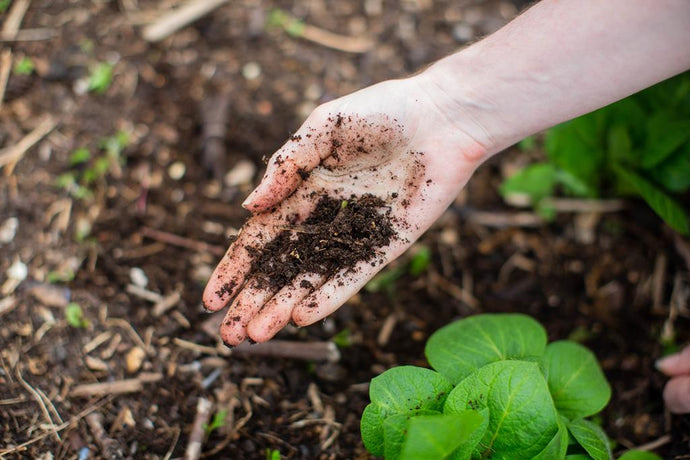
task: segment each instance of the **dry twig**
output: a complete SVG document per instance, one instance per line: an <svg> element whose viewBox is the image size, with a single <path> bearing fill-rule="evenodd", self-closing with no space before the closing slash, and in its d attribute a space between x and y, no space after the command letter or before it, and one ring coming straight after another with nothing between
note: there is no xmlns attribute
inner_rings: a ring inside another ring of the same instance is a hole
<svg viewBox="0 0 690 460"><path fill-rule="evenodd" d="M0 167L16 164L23 156L27 151L49 133L57 126L57 122L48 116L33 130L23 138L16 144L12 146L4 148L0 151ZM10 173L14 166L10 166Z"/></svg>
<svg viewBox="0 0 690 460"><path fill-rule="evenodd" d="M166 14L156 22L145 27L142 32L143 38L150 42L156 42L164 39L172 34L197 20L227 2L229 0L213 0L201 1L191 0L185 5L177 9Z"/></svg>
<svg viewBox="0 0 690 460"><path fill-rule="evenodd" d="M225 248L173 234L147 227L142 227L142 234L146 237L174 246L182 247L205 253L210 253L217 256L221 256L225 254Z"/></svg>
<svg viewBox="0 0 690 460"><path fill-rule="evenodd" d="M98 445L104 458L109 459L120 459L124 456L118 442L114 439L108 436L108 435L103 427L103 415L94 411L85 417L86 422Z"/></svg>
<svg viewBox="0 0 690 460"><path fill-rule="evenodd" d="M23 377L21 373L19 367L16 370L16 375L21 384L26 390L30 392L38 404L46 420L51 428L51 433L55 436L56 441L61 442L61 439L58 433L57 426L54 422L44 402L43 398L40 393L29 384ZM48 399L48 402L55 414L59 415L54 407Z"/></svg>
<svg viewBox="0 0 690 460"><path fill-rule="evenodd" d="M211 416L213 404L207 399L203 397L199 398L197 403L196 414L185 453L185 460L197 460L200 456L202 447L206 433L206 425L207 427Z"/></svg>
<svg viewBox="0 0 690 460"><path fill-rule="evenodd" d="M232 356L246 357L261 356L277 358L297 359L311 361L339 362L340 358L340 353L336 345L332 342L300 342L280 340L273 340L268 342L256 344L243 344L232 349Z"/></svg>
<svg viewBox="0 0 690 460"><path fill-rule="evenodd" d="M69 394L73 397L85 397L109 395L121 394L138 392L143 390L143 385L147 383L154 383L162 380L163 375L159 373L143 373L136 378L120 380L116 381L85 384L75 386Z"/></svg>

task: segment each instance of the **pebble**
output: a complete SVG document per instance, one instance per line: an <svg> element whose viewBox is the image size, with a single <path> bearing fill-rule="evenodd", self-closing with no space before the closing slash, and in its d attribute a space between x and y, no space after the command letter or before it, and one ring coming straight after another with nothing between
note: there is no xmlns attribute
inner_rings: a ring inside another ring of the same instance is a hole
<svg viewBox="0 0 690 460"><path fill-rule="evenodd" d="M255 62L249 62L242 67L241 72L244 78L248 80L253 80L261 76L262 70L259 64Z"/></svg>
<svg viewBox="0 0 690 460"><path fill-rule="evenodd" d="M245 185L251 183L256 172L256 167L253 162L246 160L241 160L224 176L224 182L226 186L231 187Z"/></svg>
<svg viewBox="0 0 690 460"><path fill-rule="evenodd" d="M171 164L168 169L168 173L170 177L174 180L179 180L183 178L186 172L186 167L184 163L178 161Z"/></svg>
<svg viewBox="0 0 690 460"><path fill-rule="evenodd" d="M129 351L125 357L126 371L130 374L137 372L141 367L143 363L144 359L146 355L145 351L139 347L134 347Z"/></svg>
<svg viewBox="0 0 690 460"><path fill-rule="evenodd" d="M20 259L16 259L14 263L9 267L6 273L9 278L17 281L21 281L25 280L28 274L28 269L26 265Z"/></svg>
<svg viewBox="0 0 690 460"><path fill-rule="evenodd" d="M9 217L0 227L0 244L6 244L14 240L17 232L19 222L17 217Z"/></svg>
<svg viewBox="0 0 690 460"><path fill-rule="evenodd" d="M474 29L471 25L464 22L460 22L453 27L452 34L454 39L460 43L465 43L471 41L475 37Z"/></svg>
<svg viewBox="0 0 690 460"><path fill-rule="evenodd" d="M139 287L144 288L146 287L149 281L145 273L142 268L136 267L132 267L129 272L130 279L133 284Z"/></svg>

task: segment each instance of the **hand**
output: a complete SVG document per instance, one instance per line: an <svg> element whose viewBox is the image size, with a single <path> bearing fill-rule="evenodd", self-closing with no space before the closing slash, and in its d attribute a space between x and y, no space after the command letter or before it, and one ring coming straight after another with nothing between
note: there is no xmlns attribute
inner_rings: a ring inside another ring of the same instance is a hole
<svg viewBox="0 0 690 460"><path fill-rule="evenodd" d="M667 408L674 413L690 413L690 346L687 346L685 349L678 353L665 357L657 362L657 368L662 372L671 378L664 388L664 398Z"/></svg>
<svg viewBox="0 0 690 460"><path fill-rule="evenodd" d="M248 338L257 342L269 340L292 319L299 326L309 325L334 312L390 261L402 254L441 214L457 195L486 154L485 144L470 135L472 123L450 116L443 109L446 100L431 80L422 74L412 78L381 83L318 107L286 144L271 157L263 180L243 204L253 215L247 222L211 276L203 296L204 306L211 311L218 311L234 299L221 326L221 337L227 345L236 345ZM298 273L283 286L256 274L256 259L261 257L261 250L287 230L295 235L323 196L344 200L355 200L365 195L372 195L382 200L379 212L385 212L395 234L387 245L376 249L372 258L332 273ZM463 112L454 106L454 116Z"/></svg>

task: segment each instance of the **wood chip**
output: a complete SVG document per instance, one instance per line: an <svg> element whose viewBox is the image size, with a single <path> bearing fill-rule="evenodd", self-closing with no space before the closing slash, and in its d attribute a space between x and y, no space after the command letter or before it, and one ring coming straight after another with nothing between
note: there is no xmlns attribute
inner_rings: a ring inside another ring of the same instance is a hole
<svg viewBox="0 0 690 460"><path fill-rule="evenodd" d="M26 152L57 126L57 122L48 116L35 128L28 134L20 140L17 144L3 148L0 152L0 167L6 166L10 165L10 170L13 169L13 165L17 163L23 156Z"/></svg>
<svg viewBox="0 0 690 460"><path fill-rule="evenodd" d="M109 382L102 382L77 385L70 391L69 395L73 397L89 397L109 395L114 395L139 392L143 390L144 384L157 382L163 379L163 374L157 373L142 373L139 377L131 379L127 379Z"/></svg>
<svg viewBox="0 0 690 460"><path fill-rule="evenodd" d="M206 433L206 428L208 425L212 412L213 404L207 399L202 397L198 399L197 403L196 414L190 434L185 453L185 460L197 460L200 456Z"/></svg>
<svg viewBox="0 0 690 460"><path fill-rule="evenodd" d="M142 32L142 37L149 42L156 42L162 40L214 10L229 0L212 0L200 1L192 0L183 6L173 11L167 12L164 16L154 23L144 28Z"/></svg>
<svg viewBox="0 0 690 460"><path fill-rule="evenodd" d="M125 359L126 369L127 373L132 374L136 373L141 367L146 356L146 352L142 348L138 347L134 347L126 354Z"/></svg>

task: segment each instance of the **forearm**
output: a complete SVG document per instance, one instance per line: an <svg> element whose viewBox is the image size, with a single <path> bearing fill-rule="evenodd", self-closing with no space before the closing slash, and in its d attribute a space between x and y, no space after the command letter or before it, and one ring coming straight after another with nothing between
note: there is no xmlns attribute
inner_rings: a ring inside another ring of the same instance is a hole
<svg viewBox="0 0 690 460"><path fill-rule="evenodd" d="M606 105L690 68L690 0L543 0L497 32L483 40L434 64L420 76L431 81L436 91L437 102L451 117L469 117L476 129L472 134L486 149L486 154L491 155L531 134Z"/></svg>

